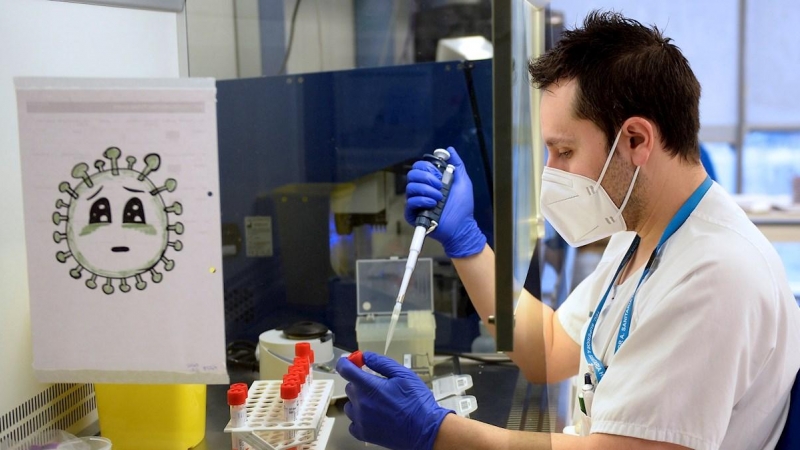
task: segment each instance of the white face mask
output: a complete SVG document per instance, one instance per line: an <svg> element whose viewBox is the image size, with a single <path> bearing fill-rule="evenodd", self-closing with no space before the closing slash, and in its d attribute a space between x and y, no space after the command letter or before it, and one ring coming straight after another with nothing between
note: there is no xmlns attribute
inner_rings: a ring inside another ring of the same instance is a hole
<svg viewBox="0 0 800 450"><path fill-rule="evenodd" d="M575 174L548 167L544 168L542 180L541 205L543 215L570 246L577 247L591 243L627 229L622 213L631 195L640 167L636 168L632 181L620 207L618 209L601 184L621 135L621 131L617 135L601 173L597 181Z"/></svg>

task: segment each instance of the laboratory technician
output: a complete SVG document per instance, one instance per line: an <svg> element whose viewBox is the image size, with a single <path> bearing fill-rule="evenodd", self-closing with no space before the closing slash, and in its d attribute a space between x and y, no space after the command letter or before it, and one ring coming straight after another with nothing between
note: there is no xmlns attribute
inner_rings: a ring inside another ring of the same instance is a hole
<svg viewBox="0 0 800 450"><path fill-rule="evenodd" d="M781 261L771 245L721 187L710 180L700 163L698 144L700 86L682 53L661 32L615 13L592 12L580 28L566 31L556 47L528 65L532 83L542 91L541 126L549 157L542 177L541 206L546 218L570 245L579 246L611 236L600 263L555 312L524 291L516 309L513 360L531 382L552 383L577 375L588 381L591 398L574 415L581 435L530 433L506 430L456 416L436 404L426 386L414 374L386 357L367 352L364 363L387 378L367 374L343 358L337 368L348 381L346 413L352 421L350 431L356 438L394 449L692 449L757 450L774 448L786 420L790 390L800 366L800 312L788 284ZM483 321L494 312L494 255L473 218L472 186L457 151L450 149L456 170L453 188L439 225L431 235L443 244ZM417 162L408 175L406 216L411 222L420 209L433 207L440 196L439 172L426 162Z"/></svg>

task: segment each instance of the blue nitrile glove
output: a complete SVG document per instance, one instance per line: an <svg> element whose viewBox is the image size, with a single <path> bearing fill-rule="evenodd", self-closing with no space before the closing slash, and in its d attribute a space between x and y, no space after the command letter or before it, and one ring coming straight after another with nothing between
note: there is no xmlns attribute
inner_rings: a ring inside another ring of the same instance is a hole
<svg viewBox="0 0 800 450"><path fill-rule="evenodd" d="M345 391L350 401L345 405L344 412L352 422L348 430L356 439L396 450L431 450L441 424L446 415L453 412L438 405L429 389L416 374L389 358L370 352L363 352L365 366L388 378L379 377L365 372L346 358L339 358L336 368L340 375L348 381Z"/></svg>
<svg viewBox="0 0 800 450"><path fill-rule="evenodd" d="M487 241L473 217L474 204L473 195L473 187L462 160L453 147L448 147L451 156L448 162L455 167L454 179L449 196L436 229L428 235L443 245L446 254L452 258L464 258L481 252ZM417 161L408 174L408 182L406 188L407 201L405 215L407 222L414 226L417 215L422 210L433 209L442 198L442 174L428 161Z"/></svg>

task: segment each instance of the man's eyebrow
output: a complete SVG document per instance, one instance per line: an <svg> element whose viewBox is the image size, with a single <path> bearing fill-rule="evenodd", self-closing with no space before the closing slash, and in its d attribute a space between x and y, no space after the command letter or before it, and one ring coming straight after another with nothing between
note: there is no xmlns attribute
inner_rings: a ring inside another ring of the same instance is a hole
<svg viewBox="0 0 800 450"><path fill-rule="evenodd" d="M573 137L569 136L557 136L555 137L551 137L546 139L545 144L549 147L562 145L569 144L573 144L577 141Z"/></svg>
<svg viewBox="0 0 800 450"><path fill-rule="evenodd" d="M91 200L101 192L104 186L101 186L96 192L87 198L87 200Z"/></svg>
<svg viewBox="0 0 800 450"><path fill-rule="evenodd" d="M126 187L123 186L124 189L130 192L141 193L145 192L144 191L130 188Z"/></svg>

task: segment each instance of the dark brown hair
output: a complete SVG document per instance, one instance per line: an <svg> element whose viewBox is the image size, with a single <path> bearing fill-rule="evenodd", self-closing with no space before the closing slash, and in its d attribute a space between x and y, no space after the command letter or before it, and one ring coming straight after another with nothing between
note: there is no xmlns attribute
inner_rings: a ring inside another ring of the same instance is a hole
<svg viewBox="0 0 800 450"><path fill-rule="evenodd" d="M544 89L556 82L573 79L579 83L572 112L577 118L589 120L598 126L606 135L610 147L622 123L631 116L641 116L654 122L660 133L662 143L670 154L679 156L688 161L699 162L699 150L698 146L700 85L681 51L654 26L650 28L614 12L593 11L586 17L582 28L564 31L562 38L555 47L537 59L530 62L528 67L532 83L536 88Z"/></svg>

